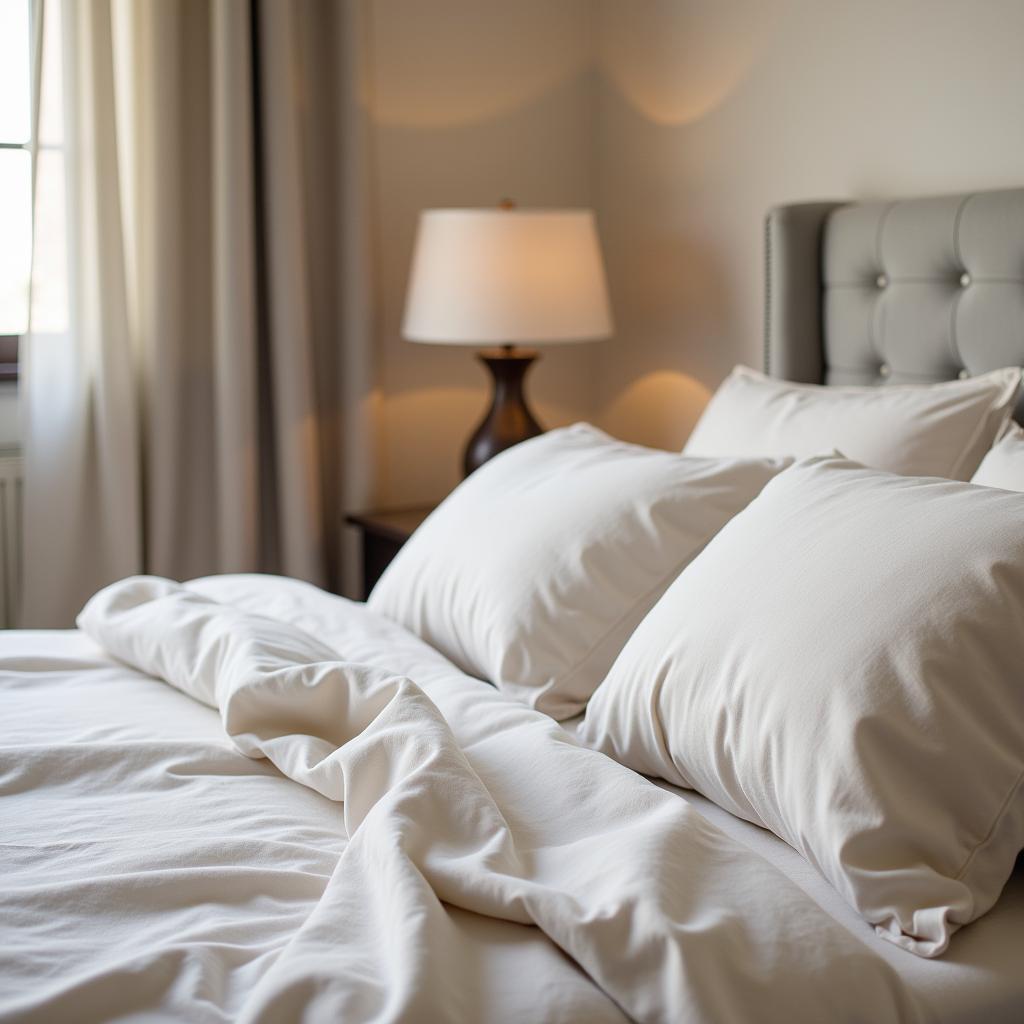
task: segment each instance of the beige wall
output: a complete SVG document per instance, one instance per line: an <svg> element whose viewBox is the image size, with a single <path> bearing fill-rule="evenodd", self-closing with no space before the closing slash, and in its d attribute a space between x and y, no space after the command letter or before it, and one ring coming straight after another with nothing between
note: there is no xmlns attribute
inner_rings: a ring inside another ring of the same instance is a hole
<svg viewBox="0 0 1024 1024"><path fill-rule="evenodd" d="M650 444L677 447L684 439L711 389L736 361L761 366L763 308L762 227L764 211L774 203L815 198L893 196L1024 185L1024 3L1015 0L597 0L595 44L599 70L595 160L598 210L606 242L619 333L600 353L598 420L615 434Z"/></svg>
<svg viewBox="0 0 1024 1024"><path fill-rule="evenodd" d="M376 217L375 235L382 459L379 500L392 505L438 498L458 482L463 446L487 406L487 377L469 349L411 344L400 339L400 326L416 221L421 208L451 206L490 206L508 195L524 206L593 206L592 152L595 93L593 86L592 4L585 0L371 0L369 25L371 134ZM592 345L547 349L531 374L530 389L539 417L549 426L592 417L597 367Z"/></svg>
<svg viewBox="0 0 1024 1024"><path fill-rule="evenodd" d="M545 352L530 386L541 416L549 426L588 417L625 438L673 448L680 446L712 389L736 361L760 365L762 338L762 220L772 203L821 197L873 197L1024 184L1024 2L1017 0L502 0L370 0L369 38L380 392L383 426L380 499L393 504L436 498L456 483L462 446L486 404L487 380L467 349L410 345L398 336L416 217L421 207L490 204L509 194L525 205L592 205L598 209L619 331L613 342Z"/></svg>

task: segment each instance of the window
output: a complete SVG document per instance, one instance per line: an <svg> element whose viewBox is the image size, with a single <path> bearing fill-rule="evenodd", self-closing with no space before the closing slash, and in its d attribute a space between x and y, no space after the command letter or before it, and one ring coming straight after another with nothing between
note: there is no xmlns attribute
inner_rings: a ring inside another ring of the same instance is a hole
<svg viewBox="0 0 1024 1024"><path fill-rule="evenodd" d="M30 73L30 0L0 0L0 381L17 379L18 338L28 329L29 280L32 251L32 193Z"/></svg>

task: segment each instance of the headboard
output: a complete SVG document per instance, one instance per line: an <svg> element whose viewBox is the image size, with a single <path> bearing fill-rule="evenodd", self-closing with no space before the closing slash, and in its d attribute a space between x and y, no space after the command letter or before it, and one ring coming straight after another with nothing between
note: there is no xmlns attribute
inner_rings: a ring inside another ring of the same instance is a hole
<svg viewBox="0 0 1024 1024"><path fill-rule="evenodd" d="M890 383L934 382L973 375L1008 365L1024 365L1024 188L885 202L818 202L778 206L769 212L766 225L766 294L765 369L774 376L807 383L878 385Z"/></svg>

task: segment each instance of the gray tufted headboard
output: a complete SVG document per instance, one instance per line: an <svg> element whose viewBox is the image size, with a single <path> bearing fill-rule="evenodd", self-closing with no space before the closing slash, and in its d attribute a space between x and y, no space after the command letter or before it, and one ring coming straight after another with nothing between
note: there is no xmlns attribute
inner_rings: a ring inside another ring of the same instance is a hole
<svg viewBox="0 0 1024 1024"><path fill-rule="evenodd" d="M1024 188L887 202L786 204L769 211L766 227L766 371L775 376L800 382L834 384L875 384L942 381L1011 365L1024 365Z"/></svg>

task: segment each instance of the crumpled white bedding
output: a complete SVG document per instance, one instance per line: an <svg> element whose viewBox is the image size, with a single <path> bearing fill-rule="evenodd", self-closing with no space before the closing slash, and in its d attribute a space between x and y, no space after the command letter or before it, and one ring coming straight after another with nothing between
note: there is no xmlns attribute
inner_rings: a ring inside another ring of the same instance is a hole
<svg viewBox="0 0 1024 1024"><path fill-rule="evenodd" d="M0 858L0 1019L85 1020L167 1017L190 1019L620 1020L623 1012L643 1020L911 1020L936 1016L895 964L878 955L869 929L858 936L768 859L707 821L687 803L576 744L553 722L465 676L416 638L363 608L295 582L263 577L224 577L195 582L191 590L280 621L250 628L252 643L372 666L366 671L318 663L337 689L333 707L303 671L239 670L264 656L236 646L233 687L228 659L211 672L189 631L136 623L123 637L145 635L168 656L149 665L228 715L228 727L251 753L270 752L283 771L235 751L212 711L162 683L117 664L79 634L15 634L0 644ZM226 657L242 617L227 608L219 657ZM280 624L306 629L309 640Z"/></svg>

